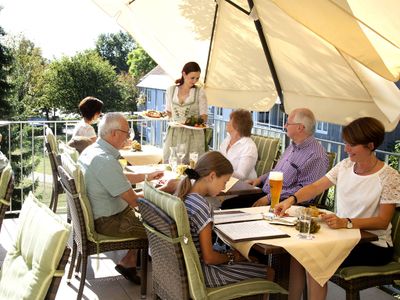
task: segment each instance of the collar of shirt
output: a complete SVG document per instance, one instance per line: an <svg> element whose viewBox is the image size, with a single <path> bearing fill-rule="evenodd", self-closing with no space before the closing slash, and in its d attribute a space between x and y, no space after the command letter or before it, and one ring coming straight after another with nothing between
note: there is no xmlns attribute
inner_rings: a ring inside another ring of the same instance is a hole
<svg viewBox="0 0 400 300"><path fill-rule="evenodd" d="M295 150L299 150L307 147L312 143L314 142L314 138L315 137L311 136L307 138L303 141L303 142L299 144L294 144L296 143L292 142L293 147Z"/></svg>
<svg viewBox="0 0 400 300"><path fill-rule="evenodd" d="M113 146L103 139L102 138L98 138L98 140L96 141L100 146L102 148L116 159L118 159L120 156L119 150L117 149Z"/></svg>

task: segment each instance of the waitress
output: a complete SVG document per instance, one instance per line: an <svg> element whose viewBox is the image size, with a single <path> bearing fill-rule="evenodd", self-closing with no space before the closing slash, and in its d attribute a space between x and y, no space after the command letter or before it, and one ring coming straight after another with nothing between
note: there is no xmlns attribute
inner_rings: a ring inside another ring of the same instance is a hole
<svg viewBox="0 0 400 300"><path fill-rule="evenodd" d="M166 108L167 114L171 121L183 124L188 117L201 117L205 124L207 121L207 111L208 107L206 95L204 89L196 85L200 77L201 70L199 65L195 62L189 62L184 65L181 78L176 80L174 85L168 88L166 92ZM170 147L175 147L181 144L186 144L186 154L182 162L188 163L189 152L197 152L200 157L205 151L205 142L204 131L197 128L192 129L180 127L169 126L166 137L163 150L163 159L165 163L169 161Z"/></svg>

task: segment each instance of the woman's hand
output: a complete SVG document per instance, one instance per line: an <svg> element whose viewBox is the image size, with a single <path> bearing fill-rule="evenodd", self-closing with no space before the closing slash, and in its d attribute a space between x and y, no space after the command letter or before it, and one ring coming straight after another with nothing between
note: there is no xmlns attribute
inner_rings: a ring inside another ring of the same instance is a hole
<svg viewBox="0 0 400 300"><path fill-rule="evenodd" d="M340 218L336 216L336 215L332 213L333 214L328 213L330 214L322 214L321 217L322 220L325 221L328 226L333 229L346 228L347 223L347 219L345 218Z"/></svg>
<svg viewBox="0 0 400 300"><path fill-rule="evenodd" d="M268 205L268 197L267 195L263 197L256 201L253 205L253 207L261 206L265 206Z"/></svg>
<svg viewBox="0 0 400 300"><path fill-rule="evenodd" d="M254 179L246 180L246 182L254 186L259 186L261 183L261 179L257 178Z"/></svg>
<svg viewBox="0 0 400 300"><path fill-rule="evenodd" d="M287 209L291 207L293 199L293 197L290 197L281 202L276 205L275 205L274 209L274 213L279 216L284 216Z"/></svg>

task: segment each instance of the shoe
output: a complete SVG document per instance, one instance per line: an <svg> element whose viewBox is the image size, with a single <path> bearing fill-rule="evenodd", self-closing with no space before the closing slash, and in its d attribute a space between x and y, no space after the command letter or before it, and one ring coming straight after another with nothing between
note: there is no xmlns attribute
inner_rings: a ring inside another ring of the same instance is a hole
<svg viewBox="0 0 400 300"><path fill-rule="evenodd" d="M136 273L136 268L132 267L128 268L126 268L119 264L118 263L115 267L115 270L121 274L126 279L138 285L140 285L141 281L141 279Z"/></svg>

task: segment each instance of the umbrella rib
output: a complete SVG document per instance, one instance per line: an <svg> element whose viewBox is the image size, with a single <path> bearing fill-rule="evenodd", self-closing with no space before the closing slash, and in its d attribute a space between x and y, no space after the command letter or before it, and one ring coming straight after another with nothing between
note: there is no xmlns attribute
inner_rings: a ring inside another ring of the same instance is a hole
<svg viewBox="0 0 400 300"><path fill-rule="evenodd" d="M210 43L209 47L207 60L205 74L204 80L204 84L206 83L208 72L208 68L211 54L213 42L213 40L215 29L216 21L218 10L218 3L216 3L215 9L213 22L211 34Z"/></svg>

